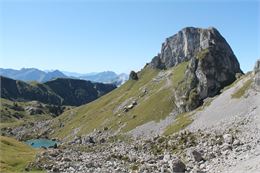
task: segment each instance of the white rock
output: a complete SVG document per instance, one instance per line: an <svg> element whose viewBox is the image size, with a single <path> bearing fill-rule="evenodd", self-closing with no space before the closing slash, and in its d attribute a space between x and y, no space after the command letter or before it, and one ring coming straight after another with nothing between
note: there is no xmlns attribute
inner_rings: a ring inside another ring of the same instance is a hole
<svg viewBox="0 0 260 173"><path fill-rule="evenodd" d="M200 169L205 169L206 165L205 167L205 164L201 164L200 167Z"/></svg>
<svg viewBox="0 0 260 173"><path fill-rule="evenodd" d="M233 140L233 136L230 134L224 134L223 137L225 143L232 144Z"/></svg>
<svg viewBox="0 0 260 173"><path fill-rule="evenodd" d="M166 162L170 161L171 157L169 153L166 153L164 156L163 161Z"/></svg>
<svg viewBox="0 0 260 173"><path fill-rule="evenodd" d="M236 146L240 145L240 142L237 138L235 141L234 139L233 145L237 145Z"/></svg>

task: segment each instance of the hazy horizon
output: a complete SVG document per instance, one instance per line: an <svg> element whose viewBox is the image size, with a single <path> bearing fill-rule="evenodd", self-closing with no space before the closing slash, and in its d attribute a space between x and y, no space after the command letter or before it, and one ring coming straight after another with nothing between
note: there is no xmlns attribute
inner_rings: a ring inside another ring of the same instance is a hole
<svg viewBox="0 0 260 173"><path fill-rule="evenodd" d="M1 67L0 65L0 70L1 68L4 69L10 69L15 70L30 69L36 69L46 72L52 72L56 70L57 70L63 73L65 72L67 73L71 73L84 74L82 75L86 74L90 74L94 73L93 74L105 72L113 72L117 74L123 74L121 73L129 74L124 72L119 72L119 73L112 70L96 71L84 72L80 73L82 72L77 72L65 70L55 69L42 69L35 67L27 67L15 68Z"/></svg>

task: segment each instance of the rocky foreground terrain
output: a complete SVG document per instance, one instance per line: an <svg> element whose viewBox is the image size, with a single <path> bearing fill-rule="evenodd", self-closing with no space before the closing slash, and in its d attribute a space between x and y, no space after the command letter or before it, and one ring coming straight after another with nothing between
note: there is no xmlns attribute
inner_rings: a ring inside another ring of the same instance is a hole
<svg viewBox="0 0 260 173"><path fill-rule="evenodd" d="M187 127L179 132L169 136L160 135L145 139L141 137L133 138L125 135L119 136L113 136L107 129L82 137L78 137L68 142L63 143L55 149L48 149L39 154L35 162L28 166L28 168L33 167L43 168L51 172L153 172L245 172L260 172L260 102L259 67L256 66L255 71L245 76L239 80L232 86L223 90L221 94L213 99L210 104L200 109L193 112L194 121ZM232 98L237 91L242 88L247 80L252 80L252 82L241 98Z"/></svg>

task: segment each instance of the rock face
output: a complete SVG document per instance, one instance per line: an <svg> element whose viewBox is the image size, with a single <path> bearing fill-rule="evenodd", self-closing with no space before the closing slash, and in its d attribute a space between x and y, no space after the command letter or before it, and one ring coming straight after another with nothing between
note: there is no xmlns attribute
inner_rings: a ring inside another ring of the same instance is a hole
<svg viewBox="0 0 260 173"><path fill-rule="evenodd" d="M189 111L195 108L202 103L202 100L208 97L214 96L219 93L222 88L232 83L236 78L236 74L242 74L239 63L237 59L229 45L219 32L214 28L203 29L199 28L187 27L171 37L167 38L165 42L162 44L161 53L154 57L149 65L151 68L168 69L184 62L189 62L189 63L185 72L185 78L175 95L176 104L180 111L180 112Z"/></svg>
<svg viewBox="0 0 260 173"><path fill-rule="evenodd" d="M255 65L254 72L255 76L254 81L256 88L260 89L260 59L258 59Z"/></svg>

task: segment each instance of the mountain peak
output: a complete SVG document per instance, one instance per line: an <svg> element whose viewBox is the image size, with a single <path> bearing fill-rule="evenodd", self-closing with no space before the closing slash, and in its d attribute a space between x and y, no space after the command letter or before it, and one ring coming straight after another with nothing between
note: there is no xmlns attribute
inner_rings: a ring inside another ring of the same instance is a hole
<svg viewBox="0 0 260 173"><path fill-rule="evenodd" d="M152 60L148 67L159 69L169 69L185 62L189 62L184 72L184 80L179 86L175 95L176 104L181 112L192 110L201 104L202 100L208 97L214 96L219 93L222 88L231 83L236 79L237 74L243 73L241 69L238 61L227 41L222 36L216 28L210 27L206 29L191 27L184 28L174 35L166 39L161 48L161 52L156 56ZM191 104L185 104L189 102L186 98L190 101Z"/></svg>
<svg viewBox="0 0 260 173"><path fill-rule="evenodd" d="M150 66L154 68L165 69L178 65L179 63L193 59L200 59L201 55L205 55L206 51L212 53L217 52L221 55L221 59L217 58L221 61L225 61L227 65L234 65L232 68L237 72L241 72L237 59L229 45L225 39L221 35L216 28L210 27L205 29L201 28L190 27L186 27L181 30L176 34L166 39L162 45L160 54L154 57L150 64Z"/></svg>

